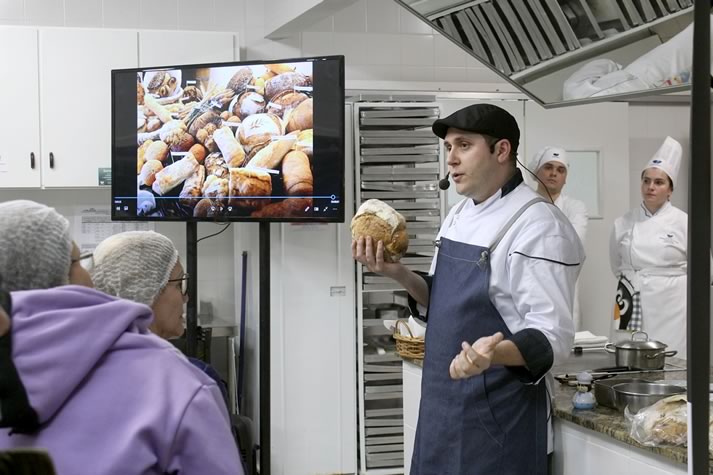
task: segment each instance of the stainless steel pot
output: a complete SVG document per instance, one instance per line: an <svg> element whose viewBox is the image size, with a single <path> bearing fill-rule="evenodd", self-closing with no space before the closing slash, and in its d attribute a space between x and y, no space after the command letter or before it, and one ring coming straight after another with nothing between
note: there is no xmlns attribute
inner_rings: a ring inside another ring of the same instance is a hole
<svg viewBox="0 0 713 475"><path fill-rule="evenodd" d="M594 380L592 385L595 398L597 402L600 406L605 406L613 409L617 409L616 398L616 394L613 387L620 384L641 381L645 381L647 380L623 378L625 379L615 378L609 379Z"/></svg>
<svg viewBox="0 0 713 475"><path fill-rule="evenodd" d="M648 339L648 334L642 331L632 333L631 340L625 340L615 344L609 343L605 346L606 352L615 353L616 363L617 366L625 366L631 369L652 370L664 369L665 363L665 356L673 356L677 354L677 350L666 351L667 345L661 342ZM637 340L635 337L640 334L646 335L646 340Z"/></svg>
<svg viewBox="0 0 713 475"><path fill-rule="evenodd" d="M630 413L635 414L641 409L671 395L685 393L686 389L682 387L663 383L657 383L642 381L635 381L614 385L612 388L615 394L617 409L623 413L627 405Z"/></svg>

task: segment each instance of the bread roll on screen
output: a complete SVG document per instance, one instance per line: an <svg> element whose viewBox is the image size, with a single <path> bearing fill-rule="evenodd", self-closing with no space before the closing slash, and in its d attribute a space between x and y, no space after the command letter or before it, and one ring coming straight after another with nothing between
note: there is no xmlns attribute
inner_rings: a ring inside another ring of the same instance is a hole
<svg viewBox="0 0 713 475"><path fill-rule="evenodd" d="M389 262L398 262L407 250L408 246L408 236L405 218L386 203L376 199L369 199L361 205L351 222L351 230L353 239L371 236L375 244L379 241L383 241L384 247L384 261Z"/></svg>

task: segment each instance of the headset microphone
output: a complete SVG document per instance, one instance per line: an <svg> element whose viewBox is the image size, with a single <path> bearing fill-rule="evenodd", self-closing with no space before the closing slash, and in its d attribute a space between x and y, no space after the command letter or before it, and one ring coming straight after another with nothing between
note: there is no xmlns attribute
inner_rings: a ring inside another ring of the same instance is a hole
<svg viewBox="0 0 713 475"><path fill-rule="evenodd" d="M441 190L447 190L450 186L449 178L450 172L447 172L446 176L443 179L439 180L438 185Z"/></svg>

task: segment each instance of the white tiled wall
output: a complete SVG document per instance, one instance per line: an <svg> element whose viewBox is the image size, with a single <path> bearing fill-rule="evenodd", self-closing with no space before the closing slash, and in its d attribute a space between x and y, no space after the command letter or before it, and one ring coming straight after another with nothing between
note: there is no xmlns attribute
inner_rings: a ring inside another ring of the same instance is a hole
<svg viewBox="0 0 713 475"><path fill-rule="evenodd" d="M140 21L140 0L104 0L102 4L102 22L103 26L111 28L135 28L139 27Z"/></svg>
<svg viewBox="0 0 713 475"><path fill-rule="evenodd" d="M347 80L372 80L410 82L415 81L424 82L449 83L453 90L458 90L458 86L452 83L471 83L464 88L473 90L473 81L483 86L483 90L490 90L491 85L505 85L504 81L479 62L436 32L426 24L391 0L360 0L328 18L301 32L301 51L303 55L332 54L345 54Z"/></svg>
<svg viewBox="0 0 713 475"><path fill-rule="evenodd" d="M24 14L24 9L23 0L5 0L2 2L0 2L0 20L23 18Z"/></svg>
<svg viewBox="0 0 713 475"><path fill-rule="evenodd" d="M346 76L349 88L349 81L382 81L449 83L450 90L488 90L509 88L498 76L433 30L426 24L391 0L359 0L291 37L277 41L265 39L265 3L260 1L231 0L0 0L0 24L41 25L88 27L227 31L240 33L241 59L267 59L329 54L344 54L346 58Z"/></svg>

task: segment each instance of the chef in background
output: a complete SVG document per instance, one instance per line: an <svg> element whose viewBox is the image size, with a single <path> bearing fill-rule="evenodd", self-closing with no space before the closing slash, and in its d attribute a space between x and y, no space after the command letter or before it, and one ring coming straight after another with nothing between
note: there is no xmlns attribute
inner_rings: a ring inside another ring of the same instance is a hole
<svg viewBox="0 0 713 475"><path fill-rule="evenodd" d="M669 350L678 350L678 357L686 357L687 242L687 213L670 204L670 199L676 185L682 154L681 144L669 136L643 169L640 182L642 201L639 205L615 221L610 240L610 262L612 271L619 280L614 311L616 339L630 338L628 332L645 331L651 340L657 340L667 344Z"/></svg>
<svg viewBox="0 0 713 475"><path fill-rule="evenodd" d="M538 193L548 200L552 200L556 205L570 221L583 245L584 245L588 220L586 205L581 201L562 193L563 188L566 183L569 170L569 163L566 152L563 148L554 146L546 146L538 151L532 158L530 165L530 170L535 173L538 179L537 186ZM573 318L576 332L581 330L581 317L579 301L579 286L576 284L573 309Z"/></svg>

